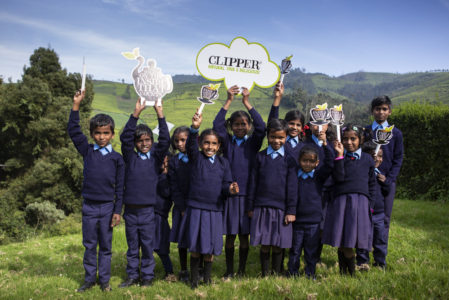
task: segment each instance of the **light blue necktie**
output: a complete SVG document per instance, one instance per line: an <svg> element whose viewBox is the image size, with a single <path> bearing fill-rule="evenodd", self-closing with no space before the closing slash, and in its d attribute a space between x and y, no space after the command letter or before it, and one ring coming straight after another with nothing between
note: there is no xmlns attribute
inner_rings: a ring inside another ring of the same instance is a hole
<svg viewBox="0 0 449 300"><path fill-rule="evenodd" d="M139 157L143 160L145 160L150 159L151 155L150 152L144 153L146 154L139 152L138 153Z"/></svg>
<svg viewBox="0 0 449 300"><path fill-rule="evenodd" d="M208 158L211 163L213 164L215 160L215 159L214 155L213 157L210 157Z"/></svg>
<svg viewBox="0 0 449 300"><path fill-rule="evenodd" d="M295 138L289 138L288 142L291 144L292 148L295 148L297 146L298 142Z"/></svg>
<svg viewBox="0 0 449 300"><path fill-rule="evenodd" d="M110 144L105 147L101 147L96 144L94 144L94 151L99 150L100 152L103 156L109 154L111 151L112 153L112 146Z"/></svg>
<svg viewBox="0 0 449 300"><path fill-rule="evenodd" d="M187 154L181 153L179 153L178 156L178 158L184 162L184 163L188 163L189 161Z"/></svg>

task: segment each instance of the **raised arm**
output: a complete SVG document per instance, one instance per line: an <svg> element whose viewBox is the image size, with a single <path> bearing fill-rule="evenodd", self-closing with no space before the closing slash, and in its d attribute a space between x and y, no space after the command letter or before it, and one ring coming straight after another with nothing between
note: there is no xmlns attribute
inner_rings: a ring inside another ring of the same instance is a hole
<svg viewBox="0 0 449 300"><path fill-rule="evenodd" d="M265 135L266 125L261 116L256 110L255 107L248 111L253 121L254 131L251 137L250 141L252 149L256 152L259 151L262 145Z"/></svg>
<svg viewBox="0 0 449 300"><path fill-rule="evenodd" d="M73 99L73 104L71 112L69 118L67 129L70 137L76 148L80 154L84 157L87 155L89 145L87 138L83 133L79 124L80 120L79 113L79 108L82 101L85 95L85 91L81 92L77 91Z"/></svg>
<svg viewBox="0 0 449 300"><path fill-rule="evenodd" d="M345 179L344 158L344 148L341 142L337 141L334 141L334 148L337 152L337 156L334 161L334 166L332 175L335 182L343 182Z"/></svg>
<svg viewBox="0 0 449 300"><path fill-rule="evenodd" d="M188 139L186 143L187 155L188 153L189 160L195 161L198 157L199 153L198 144L198 136L199 130L202 120L202 115L198 115L196 112L192 119L192 124L190 130Z"/></svg>
<svg viewBox="0 0 449 300"><path fill-rule="evenodd" d="M157 158L161 161L164 159L170 146L170 137L168 127L163 113L163 109L162 105L157 107L157 104L154 108L156 112L158 119L159 131L158 142L155 146L154 153Z"/></svg>
<svg viewBox="0 0 449 300"><path fill-rule="evenodd" d="M284 87L283 83L279 82L278 82L275 87L273 95L274 97L273 102L268 119L268 122L273 119L278 119L279 117L279 108L280 104L284 91Z"/></svg>

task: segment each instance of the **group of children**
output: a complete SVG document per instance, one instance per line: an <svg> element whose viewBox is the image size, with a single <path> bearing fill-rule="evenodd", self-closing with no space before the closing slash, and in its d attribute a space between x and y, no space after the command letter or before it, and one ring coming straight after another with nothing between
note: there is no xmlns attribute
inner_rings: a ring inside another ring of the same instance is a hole
<svg viewBox="0 0 449 300"><path fill-rule="evenodd" d="M195 113L190 127L180 126L174 130L171 139L161 106L155 106L159 127L158 143L154 143L151 129L144 124L136 125L144 107L139 100L120 137L122 144L122 156L112 149L110 142L114 135L114 122L111 117L100 113L90 120L90 133L96 144L89 144L79 125L79 107L85 93L79 91L75 94L68 126L69 134L84 160L83 203L83 233L85 281L78 291L83 292L96 283L97 268L101 290L109 290L112 230L119 223L123 204L127 244L127 279L118 287L127 287L138 283L142 286L150 286L154 278L155 261L153 251L160 257L168 279L173 279L173 268L169 255L170 241L178 244L181 271L178 278L196 288L201 280L210 284L213 257L221 254L225 234L226 271L223 278L234 278L234 262L235 238L239 237L239 259L237 276L244 275L250 245L260 247L261 276L283 273L285 249L289 249L287 276L299 276L300 257L304 249L305 276L314 279L323 244L338 247L338 259L341 274L353 274L357 265L367 268L369 261L369 252L373 249L375 265L385 268L389 225L395 190L395 183L403 158L402 133L395 127L393 131L393 139L376 153L376 146L371 140L375 131L389 126L387 119L391 112L391 100L386 96L375 98L370 105L375 122L364 128L351 123L342 128L341 141L334 140L330 126L305 123L304 115L298 110L289 111L283 119L278 119L279 107L284 90L283 83L277 83L274 93L274 100L266 126L260 115L250 103L248 89L235 86L228 89L228 98L213 122L213 128L199 131L203 115ZM226 115L233 99L242 91L242 102L248 112L236 111L226 120ZM171 230L168 221L168 215L173 203ZM269 147L260 151L265 136ZM187 252L190 252L190 273L187 267Z"/></svg>

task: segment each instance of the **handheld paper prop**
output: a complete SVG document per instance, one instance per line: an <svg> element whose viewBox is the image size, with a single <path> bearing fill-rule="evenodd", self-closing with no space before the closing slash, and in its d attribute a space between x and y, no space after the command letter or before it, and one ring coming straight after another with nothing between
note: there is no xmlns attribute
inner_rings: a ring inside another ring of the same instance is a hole
<svg viewBox="0 0 449 300"><path fill-rule="evenodd" d="M85 90L86 74L86 70L85 59L83 56L83 67L82 76L81 91L84 91Z"/></svg>
<svg viewBox="0 0 449 300"><path fill-rule="evenodd" d="M375 131L375 137L372 141L377 144L375 152L375 155L377 155L381 145L387 145L392 138L393 137L393 133L394 125L391 126L384 129L379 129Z"/></svg>
<svg viewBox="0 0 449 300"><path fill-rule="evenodd" d="M219 97L218 90L219 86L220 88L220 84L212 85L214 84L211 84L207 85L203 85L201 89L201 97L197 97L198 101L200 101L201 105L198 111L199 116L202 112L205 105L206 104L214 104L213 100L217 99Z"/></svg>
<svg viewBox="0 0 449 300"><path fill-rule="evenodd" d="M268 88L273 86L278 82L280 75L279 67L271 60L268 52L264 46L258 43L249 43L244 37L237 37L231 41L229 46L222 43L214 43L204 46L197 55L196 64L198 70L201 75L208 80L213 81L219 81L223 80L227 90L234 85L241 87L247 87L250 92L255 85L264 88Z"/></svg>
<svg viewBox="0 0 449 300"><path fill-rule="evenodd" d="M289 56L282 60L280 68L281 70L280 82L282 83L285 75L289 73L292 67L291 58L294 56L292 55Z"/></svg>
<svg viewBox="0 0 449 300"><path fill-rule="evenodd" d="M334 107L330 109L330 116L332 120L332 124L336 126L337 135L337 139L340 143L341 139L340 126L344 124L344 121L345 117L342 108L342 104L338 105L340 106L334 106Z"/></svg>
<svg viewBox="0 0 449 300"><path fill-rule="evenodd" d="M311 124L319 126L319 130L321 133L322 129L322 125L325 125L329 123L329 111L327 107L327 103L325 103L321 105L318 105L310 110L310 114L313 121L310 122Z"/></svg>
<svg viewBox="0 0 449 300"><path fill-rule="evenodd" d="M166 123L168 128L169 133L171 130L172 129L174 128L175 124L173 124L167 121ZM159 125L157 125L156 128L153 129L152 132L157 135L159 135Z"/></svg>
<svg viewBox="0 0 449 300"><path fill-rule="evenodd" d="M138 65L133 69L132 74L134 81L134 87L136 92L140 97L142 102L147 106L153 106L156 104L160 107L162 98L167 94L172 92L173 88L172 76L163 74L160 68L156 67L157 63L154 59L147 59L147 66L143 66L145 59L140 53L139 48L135 48L132 52L123 52L121 53L125 58L138 61Z"/></svg>

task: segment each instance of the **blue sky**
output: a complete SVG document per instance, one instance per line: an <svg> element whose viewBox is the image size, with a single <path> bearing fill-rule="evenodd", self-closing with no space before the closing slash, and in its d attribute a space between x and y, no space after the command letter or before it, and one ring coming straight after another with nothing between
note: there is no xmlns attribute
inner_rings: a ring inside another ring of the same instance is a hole
<svg viewBox="0 0 449 300"><path fill-rule="evenodd" d="M196 54L206 44L216 42L230 43L235 36L243 36L251 42L259 42L266 47L274 61L281 61L283 57L293 54L293 66L305 68L307 72L319 72L336 76L361 70L377 72L396 72L400 73L438 69L449 69L449 0L378 0L374 1L356 0L236 1L194 0L99 0L57 1L51 0L0 0L0 74L5 79L12 77L13 81L21 78L22 70L34 49L50 45L59 55L62 66L70 72L82 72L82 57L86 56L87 72L96 79L117 80L122 78L131 83L130 73L135 63L122 57L120 53L140 46L142 56L156 59L165 74L197 74L195 63Z"/></svg>

